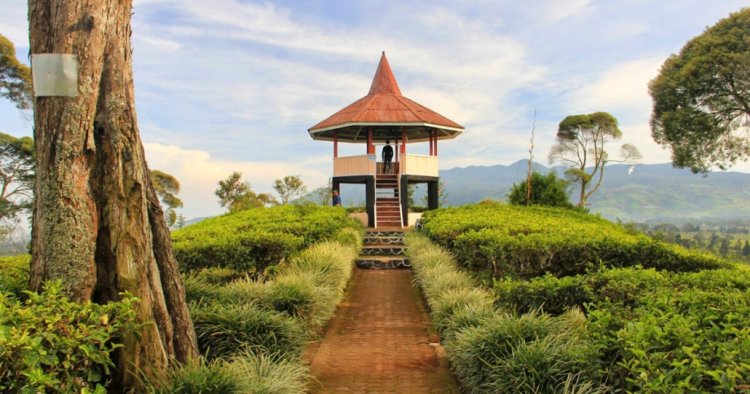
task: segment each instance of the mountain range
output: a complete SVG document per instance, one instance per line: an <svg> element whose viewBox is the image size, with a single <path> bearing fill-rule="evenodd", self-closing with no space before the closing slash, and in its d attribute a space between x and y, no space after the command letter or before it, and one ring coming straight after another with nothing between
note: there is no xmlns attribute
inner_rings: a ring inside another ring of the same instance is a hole
<svg viewBox="0 0 750 394"><path fill-rule="evenodd" d="M750 174L730 171L712 172L705 176L683 169L677 169L668 164L643 164L635 166L629 175L629 165L608 165L605 169L603 184L589 199L590 210L612 220L643 222L675 222L737 219L750 211ZM513 184L525 180L528 167L528 160L521 160L510 165L474 166L439 171L442 180L445 184L448 205L461 205L488 199L504 200ZM564 169L548 167L533 161L534 170L545 174L552 170L562 175ZM578 194L571 188L571 202L578 202ZM423 191L419 189L415 195L415 201L420 201Z"/></svg>

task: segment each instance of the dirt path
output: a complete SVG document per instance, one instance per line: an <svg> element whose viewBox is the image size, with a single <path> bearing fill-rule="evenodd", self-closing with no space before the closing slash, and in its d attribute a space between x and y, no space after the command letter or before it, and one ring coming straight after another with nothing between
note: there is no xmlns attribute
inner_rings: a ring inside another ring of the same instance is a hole
<svg viewBox="0 0 750 394"><path fill-rule="evenodd" d="M435 346L438 341L437 335L429 331L430 323L419 295L410 283L412 272L408 270L369 270L355 269L350 289L345 299L338 307L336 315L332 320L322 342L312 358L311 371L316 380L310 383L309 388L314 393L344 392L359 393L459 393L455 383L450 375L441 347Z"/></svg>

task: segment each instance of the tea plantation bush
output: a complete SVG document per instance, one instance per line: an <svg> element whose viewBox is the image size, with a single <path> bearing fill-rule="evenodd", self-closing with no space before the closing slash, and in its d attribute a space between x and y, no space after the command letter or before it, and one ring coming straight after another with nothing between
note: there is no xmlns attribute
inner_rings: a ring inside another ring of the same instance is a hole
<svg viewBox="0 0 750 394"><path fill-rule="evenodd" d="M300 356L307 341L320 333L325 323L333 316L336 306L341 299L352 272L353 263L362 245L362 229L346 227L335 232L334 241L322 241L291 255L263 277L237 276L241 271L212 268L191 271L185 277L185 287L197 333L200 350L210 360L222 360L174 370L167 381L152 383L152 392L212 392L220 389L229 392L255 392L282 393L303 392L308 371L301 363ZM206 382L198 386L189 386L197 380ZM174 387L191 387L181 391Z"/></svg>
<svg viewBox="0 0 750 394"><path fill-rule="evenodd" d="M442 288L443 280L435 278L445 272L452 278L461 272L445 250L429 246L429 241L417 234L408 239L417 281L424 290L436 326L445 340L446 350L457 375L469 392L595 392L599 390L617 392L742 392L750 387L750 329L747 318L750 314L750 269L722 263L730 268L689 272L672 272L641 267L603 268L587 274L557 278L548 274L529 280L504 279L494 283L492 297L481 287ZM494 309L487 306L487 298L494 298ZM478 302L470 293L483 294ZM578 312L580 308L585 308L586 316Z"/></svg>
<svg viewBox="0 0 750 394"><path fill-rule="evenodd" d="M134 306L138 299L126 296L122 301L103 305L71 302L61 291L62 285L58 282L48 283L41 294L28 292L26 299L23 303L7 293L0 292L0 392L44 392L48 393L103 392L114 364L110 359L110 353L120 346L116 344L117 338L136 329Z"/></svg>
<svg viewBox="0 0 750 394"><path fill-rule="evenodd" d="M455 261L447 251L433 244L425 237L418 234L410 234L407 238L407 252L415 273L415 280L425 295L432 319L445 343L446 351L454 372L466 391L473 393L502 392L556 393L569 392L595 392L587 378L594 373L590 360L593 352L585 337L585 319L580 313L572 312L559 317L536 313L518 316L493 308L491 292L477 286L467 274L459 269Z"/></svg>
<svg viewBox="0 0 750 394"><path fill-rule="evenodd" d="M183 270L189 270L211 267L229 267L257 276L262 275L266 269L294 253L322 240L331 239L341 236L341 230L347 228L358 229L360 225L348 217L346 210L336 207L326 207L310 205L289 205L270 208L249 209L205 220L172 233L175 255Z"/></svg>
<svg viewBox="0 0 750 394"><path fill-rule="evenodd" d="M23 297L23 291L28 289L30 262L30 255L19 255L15 256L8 256L0 257L0 292L7 292L12 294L16 297Z"/></svg>
<svg viewBox="0 0 750 394"><path fill-rule="evenodd" d="M693 391L727 392L750 383L750 329L747 324L747 318L750 314L750 271L739 269L728 269L676 274L637 267L615 269L605 269L591 274L560 278L546 276L527 281L504 280L495 283L497 305L521 313L541 308L549 313L560 314L572 307L585 307L589 315L589 333L593 344L598 350L599 370L613 386L657 392L679 389L686 392Z"/></svg>
<svg viewBox="0 0 750 394"><path fill-rule="evenodd" d="M709 254L687 250L680 247L655 241L644 235L631 233L607 220L584 213L565 209L544 207L520 207L488 202L475 205L443 209L425 213L422 218L424 232L436 242L452 251L461 265L479 273L487 273L498 279L507 276L529 278L549 273L555 276L575 275L598 267L603 264L612 267L626 267L638 264L644 267L675 271L694 271L727 267L726 263Z"/></svg>

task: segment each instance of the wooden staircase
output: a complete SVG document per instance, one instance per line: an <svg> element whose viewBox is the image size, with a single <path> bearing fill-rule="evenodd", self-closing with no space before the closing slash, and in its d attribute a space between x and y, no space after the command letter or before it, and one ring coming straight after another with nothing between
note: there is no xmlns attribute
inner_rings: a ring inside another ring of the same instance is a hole
<svg viewBox="0 0 750 394"><path fill-rule="evenodd" d="M394 174L377 174L375 180L375 210L376 214L375 223L376 228L383 228L388 227L403 228L400 200L400 191L398 179L398 175Z"/></svg>

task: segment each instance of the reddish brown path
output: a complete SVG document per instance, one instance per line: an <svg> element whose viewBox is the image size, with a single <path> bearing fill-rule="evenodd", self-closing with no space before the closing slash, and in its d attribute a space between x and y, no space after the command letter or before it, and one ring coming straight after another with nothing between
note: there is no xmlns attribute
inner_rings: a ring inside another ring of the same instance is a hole
<svg viewBox="0 0 750 394"><path fill-rule="evenodd" d="M430 320L424 309L420 296L410 283L412 275L411 270L355 270L349 292L338 308L319 347L312 357L311 372L315 379L308 385L312 393L342 392L355 393L459 393L455 383L450 374L441 347L437 346L438 338L430 329Z"/></svg>

